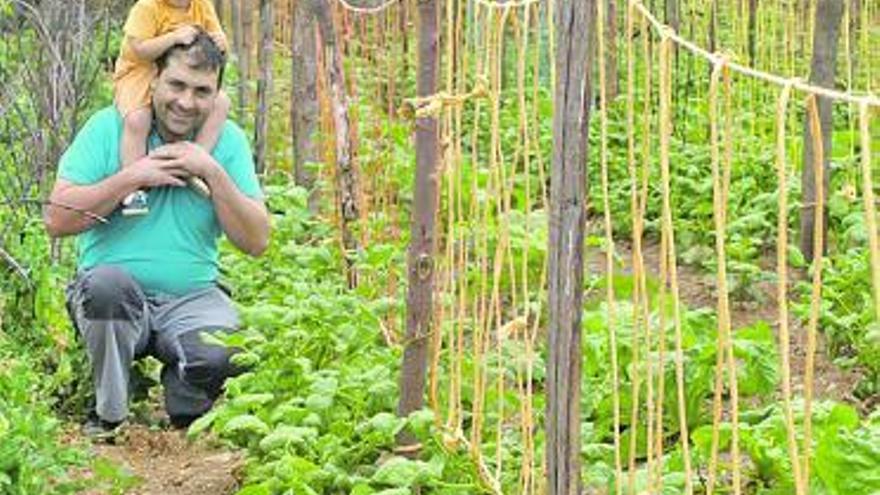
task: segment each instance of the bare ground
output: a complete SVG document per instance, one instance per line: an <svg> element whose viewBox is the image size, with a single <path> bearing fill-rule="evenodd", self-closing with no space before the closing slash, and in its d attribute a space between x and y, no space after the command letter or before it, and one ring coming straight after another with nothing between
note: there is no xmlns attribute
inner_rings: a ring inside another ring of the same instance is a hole
<svg viewBox="0 0 880 495"><path fill-rule="evenodd" d="M239 488L240 474L243 462L240 454L208 445L205 441L190 442L185 437L185 431L162 429L152 429L144 425L137 424L126 427L123 437L114 444L93 443L89 449L95 457L109 462L131 479L123 493L133 495L230 495ZM114 493L107 482L99 487L85 491L83 495L108 495ZM91 479L96 476L90 469L79 473L82 478ZM89 443L77 433L73 433L71 441Z"/></svg>

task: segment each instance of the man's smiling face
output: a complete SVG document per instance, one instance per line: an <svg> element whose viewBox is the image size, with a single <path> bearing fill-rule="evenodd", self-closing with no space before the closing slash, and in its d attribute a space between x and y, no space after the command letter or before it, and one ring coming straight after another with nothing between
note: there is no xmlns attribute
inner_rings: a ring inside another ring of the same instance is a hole
<svg viewBox="0 0 880 495"><path fill-rule="evenodd" d="M177 52L170 56L165 67L155 81L153 96L153 109L159 132L166 141L177 141L190 138L203 124L213 108L218 90L218 73L214 71L194 68L189 62L190 54L183 52Z"/></svg>

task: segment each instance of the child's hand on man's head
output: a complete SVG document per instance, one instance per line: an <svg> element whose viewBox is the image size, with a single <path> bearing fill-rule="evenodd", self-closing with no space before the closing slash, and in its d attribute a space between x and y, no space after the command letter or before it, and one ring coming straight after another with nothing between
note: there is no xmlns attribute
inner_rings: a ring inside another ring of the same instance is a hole
<svg viewBox="0 0 880 495"><path fill-rule="evenodd" d="M195 26L191 25L186 25L176 29L173 33L175 40L178 44L188 45L193 42L199 31Z"/></svg>
<svg viewBox="0 0 880 495"><path fill-rule="evenodd" d="M226 40L224 34L221 32L210 32L209 35L213 41L222 52L227 52Z"/></svg>

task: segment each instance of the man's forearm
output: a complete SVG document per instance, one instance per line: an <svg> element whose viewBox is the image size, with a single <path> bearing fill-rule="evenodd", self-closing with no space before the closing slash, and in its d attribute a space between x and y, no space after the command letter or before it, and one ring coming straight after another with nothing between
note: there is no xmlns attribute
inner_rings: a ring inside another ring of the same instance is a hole
<svg viewBox="0 0 880 495"><path fill-rule="evenodd" d="M89 185L77 185L60 179L49 197L50 202L66 205L104 217L109 216L117 207L124 197L138 187L129 168L123 170L98 183ZM96 221L80 211L72 210L49 204L44 208L44 217L47 230L51 236L56 237L77 234L92 227Z"/></svg>
<svg viewBox="0 0 880 495"><path fill-rule="evenodd" d="M223 231L234 245L243 251L254 256L259 256L267 248L270 228L267 210L261 202L250 198L241 193L223 169L218 166L212 174L205 178L208 182L211 190L213 203Z"/></svg>

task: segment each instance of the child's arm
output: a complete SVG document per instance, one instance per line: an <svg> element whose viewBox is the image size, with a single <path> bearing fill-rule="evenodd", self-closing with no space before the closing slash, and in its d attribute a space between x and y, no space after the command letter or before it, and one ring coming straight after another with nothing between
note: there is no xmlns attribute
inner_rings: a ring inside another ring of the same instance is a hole
<svg viewBox="0 0 880 495"><path fill-rule="evenodd" d="M171 47L177 44L188 44L193 40L198 32L197 28L191 25L187 25L165 34L154 38L146 39L140 39L129 36L128 41L133 52L139 59L150 61L154 61Z"/></svg>
<svg viewBox="0 0 880 495"><path fill-rule="evenodd" d="M228 53L228 46L227 41L225 35L221 30L217 32L210 32L208 33L214 42L223 53Z"/></svg>

